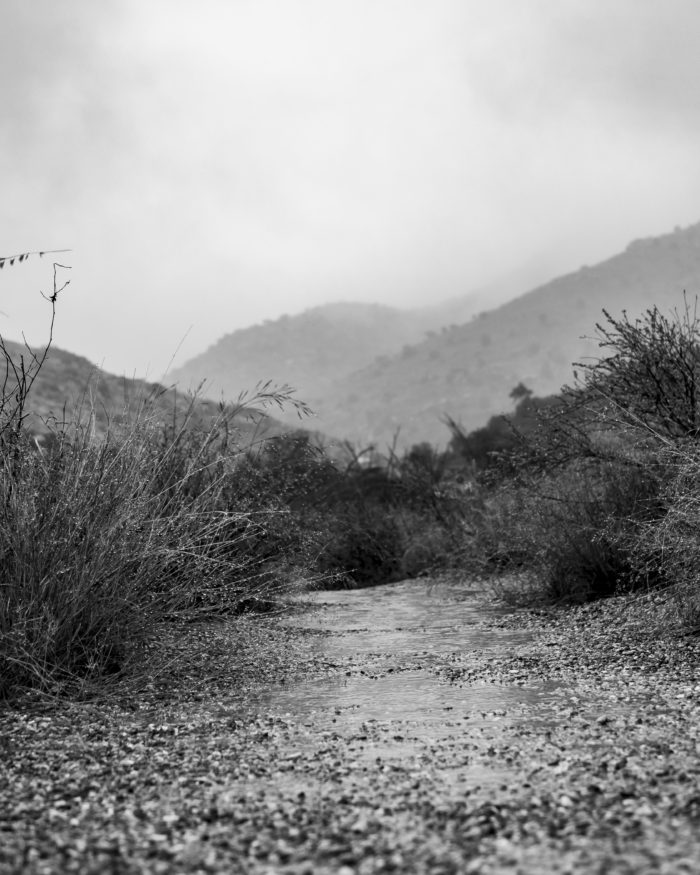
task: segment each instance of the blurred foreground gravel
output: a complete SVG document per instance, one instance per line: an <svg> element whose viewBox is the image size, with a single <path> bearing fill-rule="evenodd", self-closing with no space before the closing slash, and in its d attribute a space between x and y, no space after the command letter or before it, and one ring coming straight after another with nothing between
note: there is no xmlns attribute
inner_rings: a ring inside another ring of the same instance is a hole
<svg viewBox="0 0 700 875"><path fill-rule="evenodd" d="M174 629L157 642L163 670L139 695L115 687L109 698L70 704L31 699L0 711L0 873L421 873L695 873L700 871L700 645L663 622L664 606L659 597L620 597L563 612L526 612L488 616L465 634L520 641L505 648L448 648L440 655L347 648L347 656L328 657L322 607L308 624L303 613L292 627L276 619L239 618L216 625ZM362 689L390 689L390 677L417 678L434 685L441 708L428 719L383 719L362 713ZM294 706L306 688L333 691L337 704L322 711ZM364 630L344 630L350 642Z"/></svg>

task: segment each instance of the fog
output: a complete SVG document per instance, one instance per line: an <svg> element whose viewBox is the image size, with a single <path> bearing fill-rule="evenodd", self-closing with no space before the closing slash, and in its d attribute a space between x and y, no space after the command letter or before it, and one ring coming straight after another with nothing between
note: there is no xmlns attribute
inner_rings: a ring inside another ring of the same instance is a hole
<svg viewBox="0 0 700 875"><path fill-rule="evenodd" d="M0 47L1 257L37 249L70 248L59 260L70 267L71 284L60 296L54 342L115 372L160 378L171 362L182 363L234 329L331 300L366 300L406 307L430 303L506 279L526 291L536 283L613 255L635 237L651 236L700 221L700 166L697 161L700 6L692 0L337 0L61 0L4 0ZM52 256L36 257L0 271L0 333L38 343L46 337Z"/></svg>

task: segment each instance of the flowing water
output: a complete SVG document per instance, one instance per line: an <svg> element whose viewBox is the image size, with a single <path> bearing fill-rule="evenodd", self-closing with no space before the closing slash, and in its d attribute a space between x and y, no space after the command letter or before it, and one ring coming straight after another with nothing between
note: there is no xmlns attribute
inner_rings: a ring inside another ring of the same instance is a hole
<svg viewBox="0 0 700 875"><path fill-rule="evenodd" d="M529 640L529 631L497 628L485 621L500 614L479 592L457 582L415 580L365 589L315 593L308 597L309 607L286 622L311 632L308 636L311 662L327 670L328 676L267 690L246 703L259 712L279 715L308 727L306 754L323 739L338 739L356 763L430 762L432 771L441 770L440 780L462 793L465 785L484 786L507 781L507 769L481 765L477 753L489 747L489 728L562 697L560 686L548 684L451 683L447 671L451 657L469 654L503 656Z"/></svg>
<svg viewBox="0 0 700 875"><path fill-rule="evenodd" d="M386 719L416 721L427 726L440 721L445 711L491 711L510 707L516 702L526 703L551 696L551 689L501 685L459 687L440 679L440 670L449 664L450 656L470 653L507 654L530 639L530 631L495 628L484 621L504 614L488 604L482 593L455 582L414 580L366 589L316 593L308 598L312 609L287 621L302 629L323 631L329 634L315 636L313 646L317 663L324 664L335 673L329 678L271 691L260 700L297 715L332 713L341 710L358 719ZM338 669L347 668L338 678Z"/></svg>

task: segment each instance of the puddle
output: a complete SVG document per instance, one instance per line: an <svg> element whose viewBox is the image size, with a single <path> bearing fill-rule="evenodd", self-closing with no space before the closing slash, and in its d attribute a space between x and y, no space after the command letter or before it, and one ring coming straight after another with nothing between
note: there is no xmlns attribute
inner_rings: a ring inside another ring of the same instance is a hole
<svg viewBox="0 0 700 875"><path fill-rule="evenodd" d="M327 635L309 636L308 647L317 663L329 666L330 676L271 689L246 699L245 709L280 714L298 722L312 719L319 730L354 731L366 721L397 721L411 726L413 735L435 736L449 733L453 720L494 720L493 713L509 713L553 700L561 693L556 685L454 685L438 676L437 668L448 663L450 655L474 652L505 652L532 639L530 631L493 628L484 620L504 614L492 608L482 594L459 583L416 580L365 589L313 593L308 596L309 610L288 618L285 623L304 629L327 631Z"/></svg>
<svg viewBox="0 0 700 875"><path fill-rule="evenodd" d="M309 594L309 609L286 619L286 624L327 634L308 635L303 641L312 665L327 669L328 675L247 694L246 700L223 702L211 716L236 719L243 712L284 725L276 755L271 786L323 797L329 786L362 784L371 775L383 774L437 788L440 798L463 798L473 792L489 794L494 788L517 788L517 777L509 757L496 756L496 748L504 742L503 728L543 733L567 718L574 708L597 717L595 695L586 696L585 706L566 683L529 681L466 683L449 681L456 654L464 666L472 653L475 663L486 651L489 656L505 655L532 640L531 630L503 628L489 621L502 616L479 592L452 582L408 581L370 589Z"/></svg>
<svg viewBox="0 0 700 875"><path fill-rule="evenodd" d="M292 618L289 622L303 628L327 630L332 633L328 640L319 641L319 646L329 657L354 653L435 656L452 652L518 644L527 640L528 632L483 629L485 616L499 615L477 591L456 583L417 580L358 590L316 593L308 599L313 608L309 613Z"/></svg>
<svg viewBox="0 0 700 875"><path fill-rule="evenodd" d="M313 717L326 727L339 725L352 729L368 721L402 721L417 724L432 732L439 730L446 722L477 717L485 721L484 715L550 702L558 695L559 686L539 684L537 688L518 686L458 686L442 682L434 675L421 669L380 676L356 676L321 680L274 690L248 700L250 706L262 712L271 710L298 721Z"/></svg>
<svg viewBox="0 0 700 875"><path fill-rule="evenodd" d="M271 726L277 740L268 776L262 775L256 785L261 792L301 793L322 802L341 786L351 797L384 780L401 787L404 795L417 786L433 788L437 799L460 799L475 793L486 799L495 790L517 792L519 777L512 755L497 751L513 733L549 735L550 729L577 714L594 722L600 713L596 693L586 693L585 700L567 683L513 679L512 683L450 681L456 655L461 666L476 665L485 651L489 657L505 656L533 639L531 630L504 628L490 621L502 616L479 591L452 582L408 581L370 589L309 594L308 609L286 619L287 624L321 633L301 639L314 668L328 673L326 677L316 677L248 694L244 700L220 702L211 717L238 719L244 711ZM605 715L630 710L631 702L611 704L608 697Z"/></svg>
<svg viewBox="0 0 700 875"><path fill-rule="evenodd" d="M504 652L530 640L531 632L490 627L484 621L499 614L478 591L451 582L409 581L369 589L313 593L308 598L310 609L287 619L288 625L330 633L308 637L307 644L315 662L329 667L329 676L269 689L217 711L215 717L239 716L241 708L258 715L274 715L296 726L289 757L324 758L333 750L353 764L347 774L356 775L379 768L410 769L424 779L439 783L446 795L465 793L465 788L496 786L508 780L509 772L483 760L491 739L489 730L561 697L561 689L555 685L454 684L437 671L452 655L483 651ZM283 764L275 779L282 786L300 780L295 770Z"/></svg>

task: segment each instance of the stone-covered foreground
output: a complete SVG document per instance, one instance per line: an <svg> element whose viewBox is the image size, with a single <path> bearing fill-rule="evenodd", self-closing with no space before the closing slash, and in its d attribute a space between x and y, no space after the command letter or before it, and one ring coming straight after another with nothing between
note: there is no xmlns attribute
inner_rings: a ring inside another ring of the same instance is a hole
<svg viewBox="0 0 700 875"><path fill-rule="evenodd" d="M139 695L92 704L34 704L0 712L0 873L396 872L463 873L521 872L694 873L700 870L700 649L696 640L665 631L658 621L664 607L650 598L621 597L562 613L524 613L482 621L479 634L497 636L512 628L531 630L506 652L483 648L445 653L443 657L361 652L329 660L322 628L301 633L271 622L243 618L213 627L178 631L167 638L160 678ZM428 672L446 703L433 722L368 718L350 700L325 714L289 709L296 689L333 684L386 683L389 676L413 677Z"/></svg>

